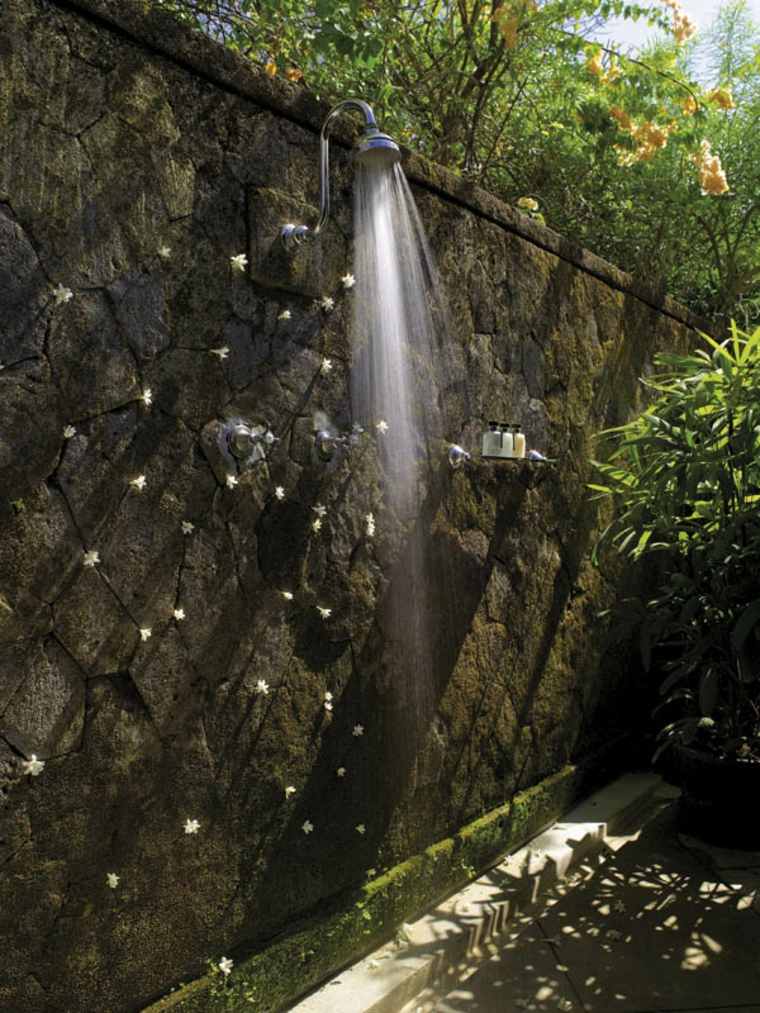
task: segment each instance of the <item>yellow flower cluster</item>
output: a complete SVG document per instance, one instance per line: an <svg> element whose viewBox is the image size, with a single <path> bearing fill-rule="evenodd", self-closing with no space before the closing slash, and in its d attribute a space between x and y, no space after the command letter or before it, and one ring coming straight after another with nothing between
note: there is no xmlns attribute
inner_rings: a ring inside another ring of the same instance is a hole
<svg viewBox="0 0 760 1013"><path fill-rule="evenodd" d="M626 112L618 107L611 107L610 114L621 130L629 134L637 144L637 148L632 150L619 146L615 146L618 156L618 163L624 166L651 159L657 151L666 147L669 134L674 125L660 126L652 121L646 121L638 126Z"/></svg>
<svg viewBox="0 0 760 1013"><path fill-rule="evenodd" d="M678 0L662 0L664 5L672 10L673 14L672 30L676 43L680 45L686 42L696 33L697 29L696 25L683 10Z"/></svg>
<svg viewBox="0 0 760 1013"><path fill-rule="evenodd" d="M690 116L695 114L698 108L698 104L695 98L690 95L682 104L682 109L685 115Z"/></svg>
<svg viewBox="0 0 760 1013"><path fill-rule="evenodd" d="M519 208L529 211L534 212L538 210L539 205L537 201L530 197L524 196L519 198L516 203Z"/></svg>
<svg viewBox="0 0 760 1013"><path fill-rule="evenodd" d="M586 64L586 68L589 73L598 78L601 84L611 84L621 77L621 72L615 58L611 59L608 69L605 71L601 61L601 52L597 51L590 56Z"/></svg>
<svg viewBox="0 0 760 1013"><path fill-rule="evenodd" d="M724 170L721 165L719 156L712 153L710 141L702 140L698 154L692 155L692 160L697 166L699 173L699 179L702 195L713 195L717 196L728 192L729 188Z"/></svg>
<svg viewBox="0 0 760 1013"><path fill-rule="evenodd" d="M714 103L720 108L724 110L730 110L735 108L730 88L715 88L707 96L707 100Z"/></svg>

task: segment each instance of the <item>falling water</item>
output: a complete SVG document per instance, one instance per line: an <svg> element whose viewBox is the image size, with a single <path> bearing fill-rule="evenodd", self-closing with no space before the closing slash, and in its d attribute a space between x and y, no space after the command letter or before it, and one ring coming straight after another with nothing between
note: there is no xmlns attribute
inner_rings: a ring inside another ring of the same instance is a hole
<svg viewBox="0 0 760 1013"><path fill-rule="evenodd" d="M431 594L430 548L430 517L425 514L433 475L441 460L431 457L441 433L434 376L437 350L445 334L445 317L436 272L409 185L399 165L390 168L358 166L355 184L355 294L352 399L355 418L371 429L382 423L375 434L383 489L383 511L377 521L396 534L391 576L382 609L385 681L411 740L420 738L435 707L432 666L436 611Z"/></svg>

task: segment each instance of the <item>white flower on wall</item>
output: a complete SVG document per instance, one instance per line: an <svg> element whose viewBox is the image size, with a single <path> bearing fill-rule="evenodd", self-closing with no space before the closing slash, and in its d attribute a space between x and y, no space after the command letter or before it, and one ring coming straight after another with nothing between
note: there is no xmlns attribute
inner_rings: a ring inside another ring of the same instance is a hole
<svg viewBox="0 0 760 1013"><path fill-rule="evenodd" d="M230 350L228 346L222 346L217 348L213 348L209 350L210 354L218 357L220 361L228 358Z"/></svg>
<svg viewBox="0 0 760 1013"><path fill-rule="evenodd" d="M320 606L316 606L319 613L322 619L326 620L330 617L332 613L332 609L330 608Z"/></svg>
<svg viewBox="0 0 760 1013"><path fill-rule="evenodd" d="M22 761L23 772L28 775L33 776L37 776L41 773L45 766L45 761L39 760L35 754L32 754L29 760Z"/></svg>
<svg viewBox="0 0 760 1013"><path fill-rule="evenodd" d="M77 430L73 425L66 425L63 430L63 435L65 439L69 439L73 438L76 434Z"/></svg>
<svg viewBox="0 0 760 1013"><path fill-rule="evenodd" d="M218 966L223 975L228 976L231 972L233 965L233 961L231 958L223 957L219 962Z"/></svg>
<svg viewBox="0 0 760 1013"><path fill-rule="evenodd" d="M69 302L73 297L73 291L59 283L52 291L56 305L63 305Z"/></svg>
<svg viewBox="0 0 760 1013"><path fill-rule="evenodd" d="M319 302L320 307L326 312L330 312L335 306L334 299L326 295L321 298Z"/></svg>
<svg viewBox="0 0 760 1013"><path fill-rule="evenodd" d="M361 824L356 825L355 829L359 834L364 835L366 832L366 827L363 823L359 823Z"/></svg>
<svg viewBox="0 0 760 1013"><path fill-rule="evenodd" d="M296 793L296 787L289 784L284 790L286 800Z"/></svg>
<svg viewBox="0 0 760 1013"><path fill-rule="evenodd" d="M151 638L152 634L152 628L146 627L140 627L139 631L142 641L144 642Z"/></svg>
<svg viewBox="0 0 760 1013"><path fill-rule="evenodd" d="M329 358L324 357L321 362L320 367L320 371L324 374L330 373L333 367L332 360Z"/></svg>
<svg viewBox="0 0 760 1013"><path fill-rule="evenodd" d="M170 259L172 251L170 247L166 245L162 245L157 251L158 255L161 259L166 260Z"/></svg>
<svg viewBox="0 0 760 1013"><path fill-rule="evenodd" d="M373 537L375 533L375 529L376 525L374 516L372 512L366 513L366 533L368 537Z"/></svg>
<svg viewBox="0 0 760 1013"><path fill-rule="evenodd" d="M181 621L187 617L183 608L177 608L173 610L173 616L176 621Z"/></svg>
<svg viewBox="0 0 760 1013"><path fill-rule="evenodd" d="M275 497L281 502L285 497L285 489L281 486L276 486L274 492Z"/></svg>
<svg viewBox="0 0 760 1013"><path fill-rule="evenodd" d="M258 679L256 686L256 694L265 696L268 695L270 688L268 683L263 679Z"/></svg>
<svg viewBox="0 0 760 1013"><path fill-rule="evenodd" d="M348 273L340 278L341 282L344 288L347 290L351 289L355 284L355 278L353 274Z"/></svg>
<svg viewBox="0 0 760 1013"><path fill-rule="evenodd" d="M311 508L315 512L319 518L325 518L327 511L327 507L321 504L317 504Z"/></svg>
<svg viewBox="0 0 760 1013"><path fill-rule="evenodd" d="M312 523L311 528L315 533L320 531L322 527L322 521L318 516Z"/></svg>
<svg viewBox="0 0 760 1013"><path fill-rule="evenodd" d="M95 567L100 561L98 550L89 550L84 552L84 566L89 567Z"/></svg>
<svg viewBox="0 0 760 1013"><path fill-rule="evenodd" d="M108 886L112 889L116 889L120 881L120 877L114 873L107 873L107 882Z"/></svg>
<svg viewBox="0 0 760 1013"><path fill-rule="evenodd" d="M312 822L308 819L303 822L301 830L307 835L314 831L314 826Z"/></svg>
<svg viewBox="0 0 760 1013"><path fill-rule="evenodd" d="M198 833L200 826L200 822L196 819L187 819L184 825L184 833L187 835L194 835Z"/></svg>
<svg viewBox="0 0 760 1013"><path fill-rule="evenodd" d="M352 734L355 737L361 737L364 733L364 726L361 724L357 724L353 727Z"/></svg>
<svg viewBox="0 0 760 1013"><path fill-rule="evenodd" d="M232 489L236 487L239 483L238 478L234 475L231 474L226 476L226 484L228 488Z"/></svg>
<svg viewBox="0 0 760 1013"><path fill-rule="evenodd" d="M345 767L341 766L336 770L336 776L340 778L346 777L345 776L346 772L347 772Z"/></svg>
<svg viewBox="0 0 760 1013"><path fill-rule="evenodd" d="M388 422L382 419L377 422L375 426L376 430L382 434L388 433L389 427Z"/></svg>
<svg viewBox="0 0 760 1013"><path fill-rule="evenodd" d="M143 490L147 482L145 474L142 474L130 480L130 485L139 491Z"/></svg>
<svg viewBox="0 0 760 1013"><path fill-rule="evenodd" d="M147 388L142 391L141 399L146 406L150 406L153 400L153 396L151 388Z"/></svg>
<svg viewBox="0 0 760 1013"><path fill-rule="evenodd" d="M233 270L243 273L248 265L248 259L245 253L241 253L230 258L230 260Z"/></svg>
<svg viewBox="0 0 760 1013"><path fill-rule="evenodd" d="M194 525L191 521L187 520L183 520L181 524L183 534L188 535L192 533L194 529Z"/></svg>
<svg viewBox="0 0 760 1013"><path fill-rule="evenodd" d="M292 592L286 590L282 590L281 593L284 599L288 601L289 601L293 600L294 596Z"/></svg>
<svg viewBox="0 0 760 1013"><path fill-rule="evenodd" d="M292 315L291 311L288 309L284 309L278 316L278 320L286 321L291 319Z"/></svg>

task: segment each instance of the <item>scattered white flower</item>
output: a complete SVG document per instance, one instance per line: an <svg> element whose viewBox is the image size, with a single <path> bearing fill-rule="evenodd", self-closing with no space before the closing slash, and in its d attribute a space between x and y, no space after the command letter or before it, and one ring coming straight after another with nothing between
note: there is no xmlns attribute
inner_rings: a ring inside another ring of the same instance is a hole
<svg viewBox="0 0 760 1013"><path fill-rule="evenodd" d="M364 726L360 724L357 724L353 727L352 734L355 737L361 737L364 733Z"/></svg>
<svg viewBox="0 0 760 1013"><path fill-rule="evenodd" d="M345 776L346 772L346 768L341 766L341 767L337 768L336 773L336 774L339 778L343 778Z"/></svg>
<svg viewBox="0 0 760 1013"><path fill-rule="evenodd" d="M377 431L383 434L387 433L389 426L387 422L383 418L376 423L375 427Z"/></svg>
<svg viewBox="0 0 760 1013"><path fill-rule="evenodd" d="M178 608L173 610L173 616L175 620L180 621L184 620L187 617L183 608Z"/></svg>
<svg viewBox="0 0 760 1013"><path fill-rule="evenodd" d="M304 833L308 835L310 833L314 830L314 826L311 821L307 819L303 824L301 829Z"/></svg>
<svg viewBox="0 0 760 1013"><path fill-rule="evenodd" d="M141 627L139 630L140 635L143 642L147 641L152 635L152 628L146 627Z"/></svg>
<svg viewBox="0 0 760 1013"><path fill-rule="evenodd" d="M710 717L705 716L699 719L698 724L698 728L709 729L715 727L715 721Z"/></svg>
<svg viewBox="0 0 760 1013"><path fill-rule="evenodd" d="M362 823L361 823L356 826L356 830L359 834L364 835L366 832L366 826Z"/></svg>
<svg viewBox="0 0 760 1013"><path fill-rule="evenodd" d="M320 370L323 374L327 374L332 371L333 366L331 358L324 357L321 362Z"/></svg>
<svg viewBox="0 0 760 1013"><path fill-rule="evenodd" d="M318 504L311 508L318 516L318 517L322 518L326 515L327 511L327 507L320 504Z"/></svg>
<svg viewBox="0 0 760 1013"><path fill-rule="evenodd" d="M332 609L320 606L317 606L317 609L322 619L325 620L329 618L332 613Z"/></svg>
<svg viewBox="0 0 760 1013"><path fill-rule="evenodd" d="M353 274L347 273L346 275L342 276L340 280L343 286L346 290L351 289L355 284L355 278Z"/></svg>
<svg viewBox="0 0 760 1013"><path fill-rule="evenodd" d="M333 703L330 701L325 701L324 704L324 709L329 712L333 712Z"/></svg>
<svg viewBox="0 0 760 1013"><path fill-rule="evenodd" d="M289 309L285 309L279 314L277 319L280 320L286 321L291 319L292 315L291 311Z"/></svg>
<svg viewBox="0 0 760 1013"><path fill-rule="evenodd" d="M366 513L366 532L368 537L373 537L375 533L375 529L376 525L374 516L372 512Z"/></svg>
<svg viewBox="0 0 760 1013"><path fill-rule="evenodd" d="M270 688L268 683L263 679L258 679L256 686L256 694L267 696Z"/></svg>
<svg viewBox="0 0 760 1013"><path fill-rule="evenodd" d="M231 958L223 957L219 962L218 966L222 974L226 976L230 974L233 966L233 961Z"/></svg>
<svg viewBox="0 0 760 1013"><path fill-rule="evenodd" d="M284 791L285 793L285 798L288 799L295 794L297 790L295 786L290 785L286 787Z"/></svg>
<svg viewBox="0 0 760 1013"><path fill-rule="evenodd" d="M230 260L233 270L243 273L248 265L248 257L243 253L230 257Z"/></svg>
<svg viewBox="0 0 760 1013"><path fill-rule="evenodd" d="M612 910L617 913L625 913L627 909L625 903L619 899L614 902L612 906Z"/></svg>
<svg viewBox="0 0 760 1013"><path fill-rule="evenodd" d="M377 871L376 868L372 867L367 870L367 875L369 878L373 878L377 875Z"/></svg>
<svg viewBox="0 0 760 1013"><path fill-rule="evenodd" d="M187 535L191 534L195 527L193 523L188 520L183 520L181 524L183 534Z"/></svg>
<svg viewBox="0 0 760 1013"><path fill-rule="evenodd" d="M333 695L330 691L326 691L324 695L324 699L327 703L333 701Z"/></svg>
<svg viewBox="0 0 760 1013"><path fill-rule="evenodd" d="M157 251L158 255L161 259L166 260L170 259L172 251L170 247L166 245L162 245Z"/></svg>
<svg viewBox="0 0 760 1013"><path fill-rule="evenodd" d="M238 478L234 475L229 474L226 478L226 483L227 487L231 489L236 487L239 482Z"/></svg>
<svg viewBox="0 0 760 1013"><path fill-rule="evenodd" d="M209 350L210 354L218 356L221 361L229 357L229 346L222 346L217 348L213 348Z"/></svg>
<svg viewBox="0 0 760 1013"><path fill-rule="evenodd" d="M292 592L288 591L282 591L281 593L284 599L288 601L289 601L293 600L294 596Z"/></svg>
<svg viewBox="0 0 760 1013"><path fill-rule="evenodd" d="M187 819L184 825L184 833L187 835L193 835L198 833L200 826L200 822L196 819Z"/></svg>
<svg viewBox="0 0 760 1013"><path fill-rule="evenodd" d="M150 406L152 404L153 396L151 388L146 388L141 395L141 399L146 406Z"/></svg>
<svg viewBox="0 0 760 1013"><path fill-rule="evenodd" d="M129 484L141 492L144 488L147 480L145 475L142 474L131 480Z"/></svg>
<svg viewBox="0 0 760 1013"><path fill-rule="evenodd" d="M571 1000L567 999L560 999L558 1006L559 1010L563 1013L570 1013L573 1009L573 1004Z"/></svg>
<svg viewBox="0 0 760 1013"><path fill-rule="evenodd" d="M32 754L31 759L22 762L24 773L33 776L38 776L43 770L46 762L38 759L37 758L36 754Z"/></svg>
<svg viewBox="0 0 760 1013"><path fill-rule="evenodd" d="M320 307L326 312L330 312L334 307L335 304L333 299L330 296L324 295L319 302Z"/></svg>
<svg viewBox="0 0 760 1013"><path fill-rule="evenodd" d="M93 567L101 561L97 550L90 550L84 552L84 566Z"/></svg>
<svg viewBox="0 0 760 1013"><path fill-rule="evenodd" d="M277 499L281 501L285 498L285 489L281 486L276 486L274 492L274 494Z"/></svg>
<svg viewBox="0 0 760 1013"><path fill-rule="evenodd" d="M117 874L113 873L108 873L106 878L109 887L115 890L119 883L120 878Z"/></svg>
<svg viewBox="0 0 760 1013"><path fill-rule="evenodd" d="M63 430L63 435L65 439L70 439L76 435L77 429L72 425L66 425Z"/></svg>
<svg viewBox="0 0 760 1013"><path fill-rule="evenodd" d="M316 518L312 523L311 527L314 532L320 532L322 525L322 521L320 518Z"/></svg>
<svg viewBox="0 0 760 1013"><path fill-rule="evenodd" d="M68 303L73 297L73 291L59 283L57 287L53 289L53 296L57 305L62 305Z"/></svg>

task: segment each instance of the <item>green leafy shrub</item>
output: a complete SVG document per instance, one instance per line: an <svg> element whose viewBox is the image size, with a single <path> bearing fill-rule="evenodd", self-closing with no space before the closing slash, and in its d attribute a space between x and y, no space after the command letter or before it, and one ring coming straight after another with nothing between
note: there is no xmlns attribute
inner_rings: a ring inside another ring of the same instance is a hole
<svg viewBox="0 0 760 1013"><path fill-rule="evenodd" d="M664 674L657 713L669 719L659 733L660 751L675 741L697 745L721 756L737 756L760 763L760 328L747 335L732 324L730 337L720 345L704 334L708 347L687 355L662 354L656 359L657 375L644 382L654 396L649 409L631 422L599 434L610 450L605 462L594 462L602 480L591 487L602 497L614 500L615 518L602 534L596 549L609 545L640 567L647 567L654 596L627 602L628 615L639 627L643 660L648 669L654 648Z"/></svg>

